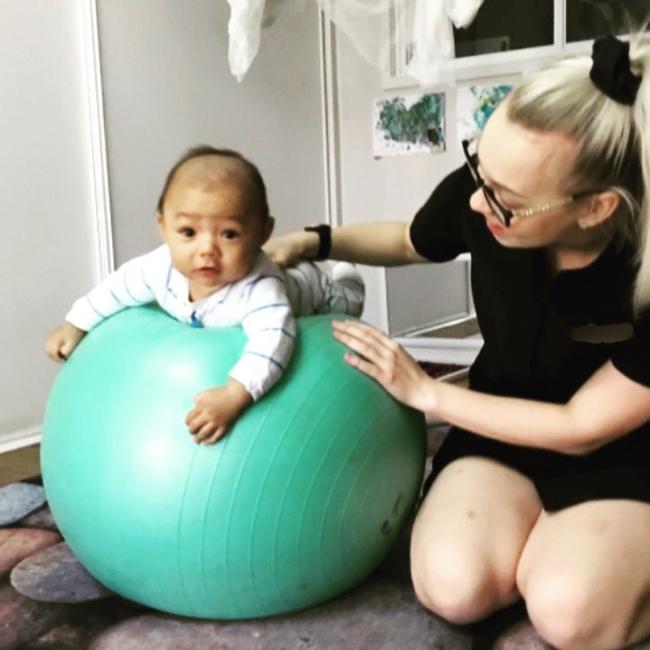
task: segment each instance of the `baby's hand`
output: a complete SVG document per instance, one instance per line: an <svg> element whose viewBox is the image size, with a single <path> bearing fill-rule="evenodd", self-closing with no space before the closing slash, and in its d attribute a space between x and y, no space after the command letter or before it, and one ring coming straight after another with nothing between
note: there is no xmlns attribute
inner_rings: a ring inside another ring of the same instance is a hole
<svg viewBox="0 0 650 650"><path fill-rule="evenodd" d="M84 336L87 333L66 321L61 325L49 333L46 342L46 350L48 355L54 360L58 362L66 361Z"/></svg>
<svg viewBox="0 0 650 650"><path fill-rule="evenodd" d="M230 378L226 385L209 389L197 394L194 399L195 406L188 414L185 421L196 443L213 444L225 435L228 428L238 416L252 401L252 397L239 382Z"/></svg>

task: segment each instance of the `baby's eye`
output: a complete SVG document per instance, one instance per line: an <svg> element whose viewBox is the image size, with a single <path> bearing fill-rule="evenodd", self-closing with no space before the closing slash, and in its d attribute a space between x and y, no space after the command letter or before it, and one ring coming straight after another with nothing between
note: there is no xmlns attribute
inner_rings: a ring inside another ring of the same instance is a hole
<svg viewBox="0 0 650 650"><path fill-rule="evenodd" d="M238 231L234 230L225 230L222 234L225 239L236 239L240 234Z"/></svg>
<svg viewBox="0 0 650 650"><path fill-rule="evenodd" d="M189 238L193 237L196 233L194 229L189 227L185 227L180 229L179 232L183 237L185 237Z"/></svg>

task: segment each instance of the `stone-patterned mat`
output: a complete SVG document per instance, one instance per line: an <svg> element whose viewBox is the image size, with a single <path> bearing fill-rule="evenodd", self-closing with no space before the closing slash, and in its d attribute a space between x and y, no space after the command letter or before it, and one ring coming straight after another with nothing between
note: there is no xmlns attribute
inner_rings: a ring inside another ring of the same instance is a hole
<svg viewBox="0 0 650 650"><path fill-rule="evenodd" d="M60 535L55 531L36 528L8 528L0 529L0 578L4 578L19 562L56 543L61 541Z"/></svg>
<svg viewBox="0 0 650 650"><path fill-rule="evenodd" d="M22 519L45 504L46 499L42 486L29 483L20 482L4 486L0 488L0 526L6 526L14 523Z"/></svg>
<svg viewBox="0 0 650 650"><path fill-rule="evenodd" d="M5 571L0 576L0 650L204 650L332 650L477 650L482 647L502 650L543 650L547 648L522 613L503 626L503 622L465 628L455 627L432 615L419 605L411 587L408 572L408 540L404 535L377 572L363 584L329 602L307 610L283 616L247 621L221 622L190 619L164 614L104 593L68 552L57 533L47 506L35 512L30 504L22 519L0 529L0 566ZM66 600L68 593L81 601L101 595L104 599L92 602L67 603L38 601L18 593L10 583L8 574L13 569L20 580L28 576L29 587L23 591L35 590L39 598L51 592L54 600ZM18 488L4 494L25 494L24 489ZM650 643L637 647L650 650Z"/></svg>
<svg viewBox="0 0 650 650"><path fill-rule="evenodd" d="M115 595L90 575L65 542L60 542L22 559L11 571L10 580L12 587L22 595L36 601L54 603L77 603L103 599Z"/></svg>
<svg viewBox="0 0 650 650"><path fill-rule="evenodd" d="M394 578L375 577L359 588L328 603L294 614L259 620L221 623L205 621L190 620L154 613L134 617L101 633L92 643L91 650L193 650L199 648L206 650L261 650L267 648L282 648L288 650L299 650L332 648L425 650L434 647L468 647L468 640L465 635L450 628L437 619L424 613L413 597L409 584Z"/></svg>

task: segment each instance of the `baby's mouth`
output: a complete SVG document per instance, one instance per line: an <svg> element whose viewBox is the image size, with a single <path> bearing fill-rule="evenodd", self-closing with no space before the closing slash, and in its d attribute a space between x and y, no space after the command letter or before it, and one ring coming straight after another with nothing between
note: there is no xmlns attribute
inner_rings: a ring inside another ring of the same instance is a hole
<svg viewBox="0 0 650 650"><path fill-rule="evenodd" d="M209 276L214 275L218 273L218 269L215 267L205 266L199 268L194 271L194 273L203 276Z"/></svg>

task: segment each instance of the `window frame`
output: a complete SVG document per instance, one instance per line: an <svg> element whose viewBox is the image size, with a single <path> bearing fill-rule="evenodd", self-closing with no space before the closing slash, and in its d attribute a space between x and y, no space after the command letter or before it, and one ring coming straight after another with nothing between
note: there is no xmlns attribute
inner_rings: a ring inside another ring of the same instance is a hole
<svg viewBox="0 0 650 650"><path fill-rule="evenodd" d="M566 43L566 0L554 0L554 41L552 45L534 47L463 57L442 65L440 83L474 81L491 77L518 76L539 68L557 58L567 55L590 54L592 40L579 41L570 43ZM390 17L391 35L389 72L382 77L382 90L416 87L422 85L414 78L404 73L407 49L395 26L399 24L393 12Z"/></svg>

